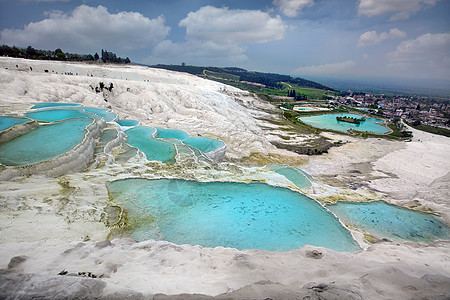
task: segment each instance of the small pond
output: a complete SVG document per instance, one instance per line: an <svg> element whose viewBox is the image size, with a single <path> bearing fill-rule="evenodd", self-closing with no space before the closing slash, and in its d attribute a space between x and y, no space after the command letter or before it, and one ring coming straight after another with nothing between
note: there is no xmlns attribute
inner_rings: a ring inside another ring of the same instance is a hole
<svg viewBox="0 0 450 300"><path fill-rule="evenodd" d="M60 107L79 107L82 105L77 103L72 103L54 102L45 102L43 103L34 103L34 106L30 108L32 109L36 109L47 108L53 107L51 108Z"/></svg>
<svg viewBox="0 0 450 300"><path fill-rule="evenodd" d="M7 142L0 144L0 163L7 166L23 166L47 160L62 154L70 150L82 142L87 132L86 127L94 121L88 118L77 118L43 125L38 127L21 136L15 138Z"/></svg>
<svg viewBox="0 0 450 300"><path fill-rule="evenodd" d="M106 122L110 122L116 120L117 118L117 114L116 114L109 109L100 108L88 107L82 107L83 110L89 113L95 114L96 115L100 117L103 117Z"/></svg>
<svg viewBox="0 0 450 300"><path fill-rule="evenodd" d="M25 123L30 122L30 120L26 118L15 117L1 116L0 117L0 131L7 129L16 125Z"/></svg>
<svg viewBox="0 0 450 300"><path fill-rule="evenodd" d="M167 129L159 127L156 127L157 133L157 137L160 138L170 138L177 139L182 141L186 139L190 138L190 135L184 131L175 129Z"/></svg>
<svg viewBox="0 0 450 300"><path fill-rule="evenodd" d="M342 121L337 121L336 117L348 117L360 119L362 116L354 114L346 113L342 113L340 114L325 114L313 116L301 117L297 119L311 126L322 129L334 130L335 131L346 132L351 129L354 130L373 133L378 134L385 134L389 132L389 129L376 123L383 123L383 120L379 119L371 118L367 118L359 124L355 124Z"/></svg>
<svg viewBox="0 0 450 300"><path fill-rule="evenodd" d="M138 126L140 122L136 120L128 119L119 119L118 122L119 125L122 126L127 127Z"/></svg>
<svg viewBox="0 0 450 300"><path fill-rule="evenodd" d="M129 145L137 148L144 153L149 161L156 161L154 160L165 162L174 163L176 154L177 154L175 146L171 143L160 140L153 137L156 132L155 128L144 126L138 126L125 131L127 135L127 142Z"/></svg>
<svg viewBox="0 0 450 300"><path fill-rule="evenodd" d="M73 118L89 118L98 120L101 119L97 116L86 112L82 110L77 108L78 109L48 109L29 112L24 115L27 117L34 120L44 122L52 122L65 120Z"/></svg>
<svg viewBox="0 0 450 300"><path fill-rule="evenodd" d="M185 140L183 140L183 143L190 146L194 147L205 153L211 152L223 147L225 144L221 141L215 139L204 137L199 136L195 137L192 137Z"/></svg>
<svg viewBox="0 0 450 300"><path fill-rule="evenodd" d="M202 154L214 151L226 145L222 141L200 136L195 137L191 137L188 133L182 130L173 129L169 129L158 127L137 126L125 131L128 137L127 142L129 145L137 148L146 154L148 160L158 160L164 162L174 163L177 152L188 154L192 154L201 159L206 157Z"/></svg>
<svg viewBox="0 0 450 300"><path fill-rule="evenodd" d="M356 251L360 249L350 234L335 217L314 200L294 191L261 183L247 183L211 182L205 183L193 181L166 179L151 180L135 178L115 181L107 184L108 190L114 201L123 207L128 211L128 221L134 226L131 237L140 241L152 239L169 241L178 244L200 245L206 247L215 247L220 246L241 249L261 249L273 251L286 251L300 248L306 244L325 247L338 251Z"/></svg>
<svg viewBox="0 0 450 300"><path fill-rule="evenodd" d="M301 170L297 168L286 165L280 165L273 164L266 166L270 169L281 175L285 176L285 177L299 188L301 189L306 188L310 188L311 184L312 177L308 174Z"/></svg>
<svg viewBox="0 0 450 300"><path fill-rule="evenodd" d="M110 142L112 141L118 137L118 131L115 129L104 129L99 139L98 140L95 151L96 154L104 151L104 147Z"/></svg>
<svg viewBox="0 0 450 300"><path fill-rule="evenodd" d="M360 228L373 235L380 238L387 238L396 241L406 241L430 243L437 239L450 239L450 234L449 227L440 220L434 215L416 211L397 206L391 205L383 201L376 201L367 203L341 202L327 206L328 209L334 213L344 222Z"/></svg>

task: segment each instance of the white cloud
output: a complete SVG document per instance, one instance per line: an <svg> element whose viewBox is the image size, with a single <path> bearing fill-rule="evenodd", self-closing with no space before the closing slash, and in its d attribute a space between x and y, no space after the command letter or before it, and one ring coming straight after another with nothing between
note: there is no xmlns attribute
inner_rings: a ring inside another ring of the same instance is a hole
<svg viewBox="0 0 450 300"><path fill-rule="evenodd" d="M446 79L450 78L450 33L446 33L432 34L428 33L420 36L415 39L404 41L399 44L394 52L388 54L389 62L387 66L391 74L399 73L403 76L427 78L441 78Z"/></svg>
<svg viewBox="0 0 450 300"><path fill-rule="evenodd" d="M396 28L392 28L389 32L383 32L379 34L378 35L376 31L369 31L362 34L358 42L358 47L362 47L377 44L390 39L401 39L405 38L407 34L404 32Z"/></svg>
<svg viewBox="0 0 450 300"><path fill-rule="evenodd" d="M38 22L31 22L22 29L5 29L0 32L0 39L2 43L24 47L30 45L37 48L50 49L61 47L64 51L71 51L81 53L87 53L98 51L102 48L114 51L127 51L155 45L165 39L169 32L170 28L164 25L165 21L163 17L152 19L146 18L142 14L134 12L120 12L116 14L110 14L104 6L92 7L81 5L73 10L72 14L65 14L55 10L46 14L47 18Z"/></svg>
<svg viewBox="0 0 450 300"><path fill-rule="evenodd" d="M287 28L279 16L273 18L267 13L257 10L244 10L224 8L218 8L210 6L205 6L194 12L190 12L184 19L179 22L179 27L186 27L186 42L182 43L174 43L170 41L164 41L154 48L152 56L157 57L168 57L172 56L193 57L228 57L234 60L241 60L246 58L245 53L246 49L244 45L255 43L262 43L282 39Z"/></svg>
<svg viewBox="0 0 450 300"><path fill-rule="evenodd" d="M433 61L437 62L442 61L444 62L450 58L450 33L444 33L434 34L428 33L423 35L422 35L413 40L402 41L397 47L395 52L389 54L390 60L395 63L404 63L418 61Z"/></svg>
<svg viewBox="0 0 450 300"><path fill-rule="evenodd" d="M311 6L314 4L314 0L273 0L273 4L278 7L281 12L285 15L289 17L296 17L301 10L305 7Z"/></svg>
<svg viewBox="0 0 450 300"><path fill-rule="evenodd" d="M392 14L391 20L395 21L396 20L407 19L413 14L425 8L433 6L441 0L360 0L358 4L358 13L361 15L365 15L369 17L387 14Z"/></svg>
<svg viewBox="0 0 450 300"><path fill-rule="evenodd" d="M353 69L356 65L356 64L357 63L352 60L348 60L343 62L330 64L326 64L314 66L300 67L293 72L297 74L318 75L336 74L343 73L347 73Z"/></svg>
<svg viewBox="0 0 450 300"><path fill-rule="evenodd" d="M190 40L209 41L213 41L219 43L262 43L274 40L282 39L286 30L286 26L279 16L273 18L267 13L257 10L245 10L222 8L218 8L210 6L205 6L194 12L190 12L187 17L179 22L179 26L186 27L186 38Z"/></svg>

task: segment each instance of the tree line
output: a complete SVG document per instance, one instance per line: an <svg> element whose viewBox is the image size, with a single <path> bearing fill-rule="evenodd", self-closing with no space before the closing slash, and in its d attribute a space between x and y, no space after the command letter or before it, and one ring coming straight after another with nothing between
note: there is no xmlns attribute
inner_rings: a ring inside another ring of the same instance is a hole
<svg viewBox="0 0 450 300"><path fill-rule="evenodd" d="M294 90L288 90L287 96L289 97L293 97L295 100L296 101L300 101L307 100L307 96L303 94L298 93Z"/></svg>
<svg viewBox="0 0 450 300"><path fill-rule="evenodd" d="M162 64L154 65L150 67L165 69L174 71L185 72L196 75L202 74L203 70L206 70L219 73L226 73L239 76L239 81L243 81L262 84L269 88L278 89L283 89L281 82L286 82L300 86L333 91L335 90L322 84L301 78L272 73L254 72L245 70L245 69L233 67L224 67L226 68L215 67L189 66L183 63L182 65L166 65Z"/></svg>
<svg viewBox="0 0 450 300"><path fill-rule="evenodd" d="M30 46L26 48L21 48L14 46L11 47L7 45L3 44L0 48L0 56L4 56L22 58L30 59L49 60L72 61L100 61L100 57L105 64L106 62L115 63L129 63L131 62L129 58L122 58L111 52L105 51L102 48L102 54L101 58L98 53L93 54L85 54L83 55L64 52L59 48L53 51L51 50L42 50L36 49Z"/></svg>
<svg viewBox="0 0 450 300"><path fill-rule="evenodd" d="M115 63L129 63L131 62L129 58L128 57L126 58L117 57L115 53L106 51L102 49L101 59L104 63L108 62ZM98 57L98 55L96 52L96 57ZM97 59L98 61L98 58Z"/></svg>

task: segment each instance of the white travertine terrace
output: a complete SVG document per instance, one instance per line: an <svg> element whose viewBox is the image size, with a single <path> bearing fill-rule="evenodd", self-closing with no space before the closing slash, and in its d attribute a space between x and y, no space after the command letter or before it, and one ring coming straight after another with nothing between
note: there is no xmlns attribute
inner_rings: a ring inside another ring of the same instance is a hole
<svg viewBox="0 0 450 300"><path fill-rule="evenodd" d="M0 143L6 142L24 134L38 127L39 126L38 122L30 120L29 122L24 123L15 125L0 132Z"/></svg>
<svg viewBox="0 0 450 300"><path fill-rule="evenodd" d="M88 157L92 157L96 137L103 124L92 125L92 137L68 156L60 157L54 163L55 169L10 174L0 180L0 270L0 298L15 296L25 291L34 295L57 295L68 298L76 294L81 298L113 298L150 299L157 293L172 295L187 293L238 299L268 298L277 299L309 297L313 299L448 299L450 295L450 241L438 241L430 245L418 243L382 241L367 244L367 249L354 253L341 253L318 247L308 246L288 252L271 252L259 250L239 250L220 247L210 248L188 245L176 245L163 241L136 242L129 239L106 240L111 229L102 222L110 202L104 182L133 177L152 178L181 178L202 181L266 182L273 185L294 188L284 177L264 167L244 167L229 161L239 161L254 152L269 161L268 153L302 163L295 164L316 179L312 187L303 191L309 196L322 202L341 200L366 201L381 199L393 204L436 212L450 224L450 139L414 130L414 139L408 143L371 138L365 140L327 133L321 135L334 141L344 139L347 143L320 156L304 156L276 148L270 142L283 133L279 126L260 121L272 107L249 93L190 75L139 66L123 66L25 60L1 57L0 62L0 113L23 113L35 102L74 102L89 106L111 108L122 117L141 121L143 125L185 130L193 135L200 134L223 141L228 146L224 162L219 164L177 164L149 163L137 155L126 164L100 164L86 170L54 178L72 168L84 169ZM91 89L101 82L114 84L113 92L97 93ZM124 137L120 136L105 146L105 152L112 151ZM307 140L309 136L292 134L291 144ZM77 272L91 272L103 279L84 277ZM365 232L353 231L358 240L364 240ZM29 177L10 177L32 173L40 173ZM199 296L182 295L186 299L198 299ZM56 275L64 270L73 276Z"/></svg>
<svg viewBox="0 0 450 300"><path fill-rule="evenodd" d="M93 120L91 124L86 129L86 133L81 143L77 145L67 152L50 159L32 164L23 166L3 166L4 168L0 172L0 180L9 180L15 177L22 176L27 176L37 174L44 174L48 176L55 177L74 172L80 172L86 169L89 164L93 160L96 141L105 126L104 118L97 121Z"/></svg>
<svg viewBox="0 0 450 300"><path fill-rule="evenodd" d="M206 156L215 162L220 162L224 159L226 152L227 148L225 143L223 146L215 150L208 152L205 153Z"/></svg>

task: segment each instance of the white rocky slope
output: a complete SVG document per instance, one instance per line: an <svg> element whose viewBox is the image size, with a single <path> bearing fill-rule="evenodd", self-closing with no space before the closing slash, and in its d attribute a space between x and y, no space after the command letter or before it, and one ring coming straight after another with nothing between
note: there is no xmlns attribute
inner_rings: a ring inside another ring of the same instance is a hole
<svg viewBox="0 0 450 300"><path fill-rule="evenodd" d="M17 110L23 103L42 102L73 102L103 108L111 108L123 118L131 118L139 120L145 125L185 130L193 136L200 134L222 140L229 146L227 150L229 157L236 158L247 156L252 152L260 152L265 153L269 150L275 151L274 147L264 138L257 120L252 116L265 115L259 108L271 108L249 93L218 83L187 74L136 66L121 66L113 65L107 66L39 61L30 61L21 59L1 58L0 83L2 87L1 93L3 110L7 112L11 109ZM108 88L112 82L113 88L111 92L105 89L98 94L94 90L101 81Z"/></svg>
<svg viewBox="0 0 450 300"><path fill-rule="evenodd" d="M124 165L101 162L85 171L54 178L43 176L21 177L0 183L0 298L49 298L164 299L164 295L189 294L204 294L223 299L303 299L444 299L450 298L450 243L443 242L427 245L382 241L356 253L339 253L326 249L308 246L290 252L272 252L256 250L241 251L219 247L214 249L152 241L137 243L127 239L106 240L109 230L104 223L106 208L110 204L104 182L121 178L134 177L157 178L161 177L229 181L263 181L282 186L292 187L288 182L265 168L246 168L226 162L214 166L182 163L171 166L157 163L147 163L138 156ZM138 119L147 125L183 129L193 135L200 134L221 139L227 144L227 160L237 160L253 153L290 156L294 161L308 163L303 167L313 175L329 182L332 186L317 183L308 193L319 200L340 198L360 200L381 199L400 204L415 200L420 207L434 209L448 219L449 162L449 139L440 137L431 139L429 134L408 144L378 140L360 140L344 137L351 142L339 148L333 148L323 156L308 158L277 149L271 145L263 127L277 127L260 121L273 108L246 92L193 76L137 66L112 66L33 61L0 57L0 113L24 112L32 102L47 101L77 102L86 106L111 107L122 118ZM113 91L94 92L101 81L107 86L113 82ZM181 295L179 299L206 297L198 295ZM426 178L420 179L420 169L426 170ZM326 135L334 140L343 136Z"/></svg>

